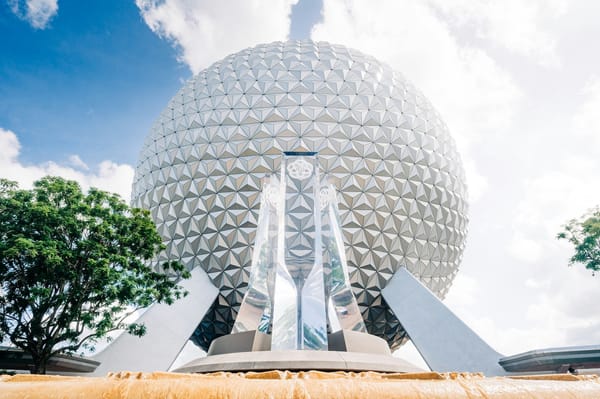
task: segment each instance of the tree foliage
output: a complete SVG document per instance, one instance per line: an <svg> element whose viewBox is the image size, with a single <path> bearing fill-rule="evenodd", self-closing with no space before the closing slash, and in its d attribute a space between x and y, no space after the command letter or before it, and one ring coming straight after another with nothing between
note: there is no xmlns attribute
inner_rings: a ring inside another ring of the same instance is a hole
<svg viewBox="0 0 600 399"><path fill-rule="evenodd" d="M129 207L119 196L92 188L85 195L77 183L56 177L47 177L35 182L33 190L20 190L14 182L0 179L0 331L3 337L32 356L34 365L32 372L45 374L47 361L54 355L60 353L73 353L84 348L91 348L98 339L117 329L123 329L139 337L145 333L144 325L126 322L124 318L139 309L157 302L170 304L186 294L175 282L179 278L188 278L189 274L181 264L172 261L163 265L164 274L154 271L148 263L164 247L147 210Z"/></svg>
<svg viewBox="0 0 600 399"><path fill-rule="evenodd" d="M570 264L578 263L582 264L593 273L600 271L600 208L595 208L580 218L571 220L557 236L560 239L566 239L574 245L575 249L575 253L570 259Z"/></svg>

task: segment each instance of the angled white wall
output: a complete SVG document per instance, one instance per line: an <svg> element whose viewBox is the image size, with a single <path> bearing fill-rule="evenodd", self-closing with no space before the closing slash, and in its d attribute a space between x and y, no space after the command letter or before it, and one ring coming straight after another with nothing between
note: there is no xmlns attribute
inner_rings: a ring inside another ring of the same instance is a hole
<svg viewBox="0 0 600 399"><path fill-rule="evenodd" d="M191 336L218 294L218 290L210 281L206 273L202 268L197 267L191 271L191 278L179 283L189 294L172 305L160 304L153 305L138 320L146 325L147 333L142 337L137 337L124 332L102 351L92 358L101 363L92 375L102 376L110 372L125 370L146 372L155 371L167 371Z"/></svg>
<svg viewBox="0 0 600 399"><path fill-rule="evenodd" d="M502 356L492 348L449 309L430 291L424 286L405 268L400 268L382 292L384 298L399 320L430 369L440 372L460 371L471 372L482 372L488 376L506 375L506 371L497 363Z"/></svg>

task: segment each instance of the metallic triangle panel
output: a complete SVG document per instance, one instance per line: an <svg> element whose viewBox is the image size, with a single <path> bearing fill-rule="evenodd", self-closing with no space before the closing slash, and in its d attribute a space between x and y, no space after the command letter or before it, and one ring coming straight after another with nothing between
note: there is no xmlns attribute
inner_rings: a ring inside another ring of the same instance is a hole
<svg viewBox="0 0 600 399"><path fill-rule="evenodd" d="M213 338L230 332L247 286L258 211L261 179L268 174L277 173L282 151L318 151L321 169L339 191L339 206L352 286L369 332L385 338L393 349L407 338L400 324L379 293L398 268L403 264L438 296L444 297L457 271L463 252L467 228L466 188L461 160L446 126L427 99L399 74L375 59L352 49L323 42L289 41L261 45L241 51L215 63L186 82L157 119L141 150L133 187L133 205L149 209L167 248L158 260L177 259L191 268L201 266L221 292L192 339L206 350Z"/></svg>

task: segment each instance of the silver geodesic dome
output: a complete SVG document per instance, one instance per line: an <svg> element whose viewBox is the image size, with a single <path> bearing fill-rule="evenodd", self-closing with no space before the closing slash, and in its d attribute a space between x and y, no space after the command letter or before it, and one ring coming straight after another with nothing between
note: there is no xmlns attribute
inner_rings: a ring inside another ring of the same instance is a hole
<svg viewBox="0 0 600 399"><path fill-rule="evenodd" d="M466 188L460 159L447 128L427 99L400 75L375 59L352 49L323 42L291 41L260 45L229 56L192 77L173 98L155 123L142 148L133 186L133 204L150 210L167 247L162 260L179 260L190 268L201 266L221 292L194 334L193 340L205 350L214 338L230 332L247 286L258 212L261 178L278 171L282 151L304 150L318 151L321 168L339 190L339 205L352 286L369 332L382 337L394 348L402 343L407 335L379 292L403 264L438 296L444 297L457 271L464 247L467 224Z"/></svg>

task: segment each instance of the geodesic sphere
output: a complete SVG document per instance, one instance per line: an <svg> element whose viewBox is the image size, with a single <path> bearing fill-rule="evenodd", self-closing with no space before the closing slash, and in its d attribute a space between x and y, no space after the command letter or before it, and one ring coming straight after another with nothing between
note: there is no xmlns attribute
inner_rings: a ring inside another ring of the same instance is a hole
<svg viewBox="0 0 600 399"><path fill-rule="evenodd" d="M464 247L467 223L466 189L461 161L446 127L429 102L399 74L375 59L352 49L323 42L291 41L266 44L243 50L215 63L189 80L173 98L155 123L142 148L133 186L133 205L149 209L167 248L159 261L178 260L190 268L201 266L221 292L193 335L193 340L205 350L214 338L230 332L247 286L259 206L260 181L266 174L278 173L282 151L306 150L318 151L321 170L339 190L339 206L352 286L369 332L385 339L393 349L405 340L406 334L379 292L403 264L438 296L444 297L457 271Z"/></svg>

